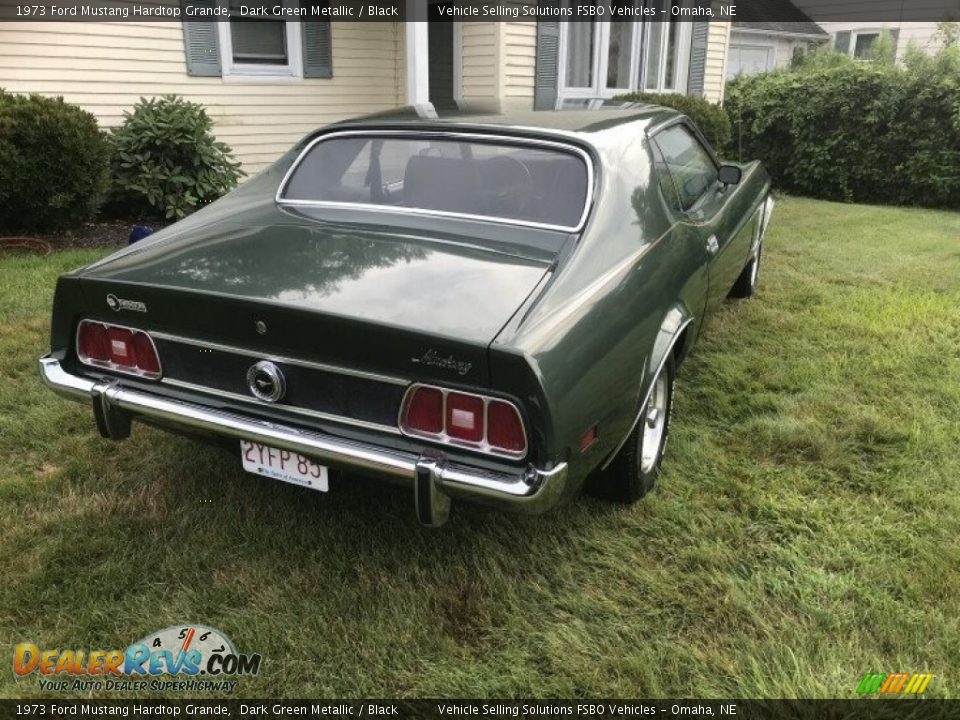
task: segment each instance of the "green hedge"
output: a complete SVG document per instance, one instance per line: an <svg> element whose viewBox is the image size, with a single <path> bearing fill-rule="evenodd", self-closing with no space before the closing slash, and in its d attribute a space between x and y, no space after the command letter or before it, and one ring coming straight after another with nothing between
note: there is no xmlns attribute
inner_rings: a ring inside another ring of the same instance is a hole
<svg viewBox="0 0 960 720"><path fill-rule="evenodd" d="M92 218L101 204L108 186L109 149L93 115L58 98L7 93L0 88L0 233L32 232L70 228Z"/></svg>
<svg viewBox="0 0 960 720"><path fill-rule="evenodd" d="M675 109L691 118L719 155L723 155L729 151L731 132L730 121L722 108L704 99L680 94L633 93L619 96L615 100L654 104Z"/></svg>
<svg viewBox="0 0 960 720"><path fill-rule="evenodd" d="M243 173L229 146L216 140L212 131L213 123L202 105L171 95L153 99L142 98L125 117L124 123L110 134L113 147L113 191L110 210L120 215L180 219L205 204L218 198L233 188Z"/></svg>
<svg viewBox="0 0 960 720"><path fill-rule="evenodd" d="M779 188L824 199L860 202L960 207L960 47L948 47L935 57L910 51L904 66L893 66L884 61L864 62L833 57L799 64L796 70L741 77L727 85L725 107L732 123L735 149L743 159L762 159Z"/></svg>

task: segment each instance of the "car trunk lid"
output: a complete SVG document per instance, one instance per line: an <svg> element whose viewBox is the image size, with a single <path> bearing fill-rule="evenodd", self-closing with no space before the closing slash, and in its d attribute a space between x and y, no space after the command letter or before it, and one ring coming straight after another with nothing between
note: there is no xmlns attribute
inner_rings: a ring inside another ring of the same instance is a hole
<svg viewBox="0 0 960 720"><path fill-rule="evenodd" d="M523 255L439 233L388 232L346 223L286 222L252 227L236 223L209 229L204 233L175 233L85 269L79 274L91 316L201 341L393 375L486 384L488 379L486 347L551 269L549 258Z"/></svg>

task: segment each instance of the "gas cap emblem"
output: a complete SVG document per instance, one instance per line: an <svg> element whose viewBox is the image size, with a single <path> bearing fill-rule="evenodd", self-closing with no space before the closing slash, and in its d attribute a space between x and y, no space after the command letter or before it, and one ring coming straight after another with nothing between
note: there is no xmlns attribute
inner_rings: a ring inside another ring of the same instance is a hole
<svg viewBox="0 0 960 720"><path fill-rule="evenodd" d="M284 375L278 367L271 361L260 361L249 368L246 376L249 389L253 396L265 402L276 403L284 397L286 388Z"/></svg>

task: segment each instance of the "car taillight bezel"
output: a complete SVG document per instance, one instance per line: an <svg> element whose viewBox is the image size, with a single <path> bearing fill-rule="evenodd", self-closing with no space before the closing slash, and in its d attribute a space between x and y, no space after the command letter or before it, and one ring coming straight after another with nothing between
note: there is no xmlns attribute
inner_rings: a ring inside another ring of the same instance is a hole
<svg viewBox="0 0 960 720"><path fill-rule="evenodd" d="M450 388L424 383L413 383L407 389L402 400L398 420L398 427L403 435L408 437L428 440L448 446L514 460L524 459L529 449L529 438L525 420L518 404L509 398L487 395L455 388ZM483 431L480 442L474 442L450 436L447 432L447 399L450 393L480 399L483 403ZM491 445L488 441L489 433L489 409L492 402L504 403L511 406L518 417L523 439L522 450L514 451ZM411 428L407 425L407 411L416 391L421 389L439 391L443 397L441 411L443 419L441 432L431 433Z"/></svg>
<svg viewBox="0 0 960 720"><path fill-rule="evenodd" d="M149 380L158 380L162 378L163 368L155 342L149 332L133 327L98 320L84 319L78 323L75 335L74 349L78 360L86 366L96 368ZM144 370L138 367L133 367L117 363L110 360L101 360L84 355L80 339L84 325L99 325L107 330L114 329L130 332L132 336L141 335L146 337L150 344L158 368L156 372Z"/></svg>

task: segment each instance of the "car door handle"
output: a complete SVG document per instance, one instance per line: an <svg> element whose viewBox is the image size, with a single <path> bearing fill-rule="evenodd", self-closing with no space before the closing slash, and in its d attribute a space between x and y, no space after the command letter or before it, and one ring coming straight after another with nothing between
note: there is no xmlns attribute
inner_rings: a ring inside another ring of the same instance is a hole
<svg viewBox="0 0 960 720"><path fill-rule="evenodd" d="M716 235L711 235L706 242L706 248L709 254L714 255L718 252L719 248L719 243Z"/></svg>

